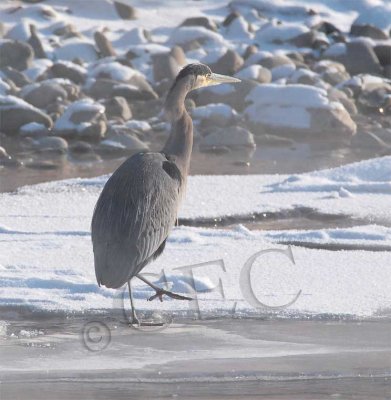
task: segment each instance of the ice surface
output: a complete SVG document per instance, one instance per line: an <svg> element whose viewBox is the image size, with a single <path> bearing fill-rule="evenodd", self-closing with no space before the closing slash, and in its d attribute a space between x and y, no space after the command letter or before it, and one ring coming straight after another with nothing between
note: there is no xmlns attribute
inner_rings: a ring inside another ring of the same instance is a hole
<svg viewBox="0 0 391 400"><path fill-rule="evenodd" d="M271 310L254 310L239 285L240 271L247 260L256 253L270 248L283 250L287 247L277 242L345 243L359 245L390 245L390 178L391 157L384 157L317 172L290 176L190 176L188 184L188 193L180 217L213 217L292 209L298 206L310 207L328 213L343 212L371 220L378 219L378 224L363 225L352 228L285 231L250 231L244 227L221 229L192 228L182 226L175 228L169 238L166 250L158 260L146 268L145 272L155 274L149 279L160 280L162 269L176 287L184 291L183 270L175 268L202 263L194 271L194 277L209 287L216 287L221 278L225 296L218 290L199 294L199 306L202 311L212 313L230 312L234 306L239 313L266 313ZM98 287L95 281L89 228L94 204L108 176L90 179L75 179L21 188L17 193L0 195L1 223L0 236L0 301L2 305L24 305L40 309L85 311L91 309L111 309L123 292ZM255 259L252 273L255 293L263 303L276 306L290 302L301 289L300 298L287 310L281 312L289 315L348 314L363 316L375 316L391 306L390 288L391 282L389 251L331 251L292 247L295 265L282 253L260 255ZM168 300L161 304L145 302L145 298L152 294L146 287L135 283L137 306L147 309L187 310L195 304ZM342 187L354 196L334 195Z"/></svg>

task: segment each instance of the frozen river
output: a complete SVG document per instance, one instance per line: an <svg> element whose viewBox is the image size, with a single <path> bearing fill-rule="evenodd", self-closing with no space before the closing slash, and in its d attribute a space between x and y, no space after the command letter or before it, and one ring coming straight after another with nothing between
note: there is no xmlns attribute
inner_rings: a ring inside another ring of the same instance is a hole
<svg viewBox="0 0 391 400"><path fill-rule="evenodd" d="M158 331L132 329L113 317L98 316L94 319L78 317L56 318L38 318L34 320L12 320L3 326L3 334L0 340L1 364L0 371L1 387L0 398L4 400L21 398L38 399L53 399L53 384L55 384L55 399L104 399L202 398L219 399L228 398L301 399L391 399L391 320L374 321L250 319L178 320ZM91 330L87 339L82 336L93 319L103 329L99 332Z"/></svg>

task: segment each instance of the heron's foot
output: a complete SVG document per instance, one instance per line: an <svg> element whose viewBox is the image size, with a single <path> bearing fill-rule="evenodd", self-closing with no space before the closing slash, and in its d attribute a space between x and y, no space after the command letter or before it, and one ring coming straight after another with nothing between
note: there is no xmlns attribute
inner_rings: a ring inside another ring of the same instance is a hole
<svg viewBox="0 0 391 400"><path fill-rule="evenodd" d="M141 323L137 317L132 317L129 321L128 325L131 327L134 326L141 326Z"/></svg>
<svg viewBox="0 0 391 400"><path fill-rule="evenodd" d="M158 297L161 302L163 301L163 295L165 295L174 299L181 300L193 300L192 298L174 293L161 288L154 288L156 292L155 294L148 299L148 301L151 301Z"/></svg>

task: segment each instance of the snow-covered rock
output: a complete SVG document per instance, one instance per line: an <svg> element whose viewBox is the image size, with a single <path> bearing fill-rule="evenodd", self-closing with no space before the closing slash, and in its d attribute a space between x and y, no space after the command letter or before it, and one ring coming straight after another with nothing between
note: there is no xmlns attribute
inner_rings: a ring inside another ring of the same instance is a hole
<svg viewBox="0 0 391 400"><path fill-rule="evenodd" d="M58 83L53 80L49 80L45 82L45 81L24 86L22 90L20 91L19 96L29 103L38 108L45 108L49 105L59 100L67 100L67 91Z"/></svg>
<svg viewBox="0 0 391 400"><path fill-rule="evenodd" d="M246 147L254 147L256 146L253 135L250 131L241 127L237 126L231 126L233 127L228 127L214 130L214 131L202 137L199 145L201 150L210 149L210 148L219 147L239 148Z"/></svg>
<svg viewBox="0 0 391 400"><path fill-rule="evenodd" d="M0 131L13 136L17 134L20 127L31 122L36 122L44 125L49 128L52 128L53 123L50 117L42 111L19 98L11 95L0 96Z"/></svg>
<svg viewBox="0 0 391 400"><path fill-rule="evenodd" d="M242 80L246 79L248 80L249 79L254 80L260 83L270 83L272 78L272 75L269 69L265 68L260 65L251 65L242 69L237 73L234 76Z"/></svg>
<svg viewBox="0 0 391 400"><path fill-rule="evenodd" d="M103 135L106 130L106 126L104 123L105 118L104 114L105 108L102 104L96 103L89 99L82 99L71 104L60 118L58 118L54 126L54 131L56 135L67 137L77 135L88 138L90 137L97 139Z"/></svg>
<svg viewBox="0 0 391 400"><path fill-rule="evenodd" d="M182 26L175 29L172 34L167 44L171 46L176 45L183 45L192 41L197 41L203 45L212 47L217 46L225 46L226 42L222 35L200 26Z"/></svg>
<svg viewBox="0 0 391 400"><path fill-rule="evenodd" d="M221 126L225 126L234 121L237 116L237 112L233 108L226 104L219 103L217 104L210 104L206 106L197 107L192 110L192 117L196 120L201 120L203 123L214 124Z"/></svg>
<svg viewBox="0 0 391 400"><path fill-rule="evenodd" d="M250 126L257 130L267 128L285 133L301 132L308 134L318 134L351 136L355 134L356 126L348 113L341 103L335 102L330 102L324 89L303 85L293 85L285 86L270 84L268 85L259 85L252 90L246 98L246 101L253 103L245 109L245 114L249 121Z"/></svg>
<svg viewBox="0 0 391 400"><path fill-rule="evenodd" d="M116 61L112 61L104 60L105 61L100 61L94 65L91 66L89 73L89 78L105 78L114 80L120 82L129 82L134 76L139 75L139 72L127 66L123 65Z"/></svg>
<svg viewBox="0 0 391 400"><path fill-rule="evenodd" d="M78 38L72 38L63 43L60 47L56 48L54 52L56 59L61 60L71 61L78 58L83 60L87 62L91 62L98 59L98 54L93 44L86 40Z"/></svg>
<svg viewBox="0 0 391 400"><path fill-rule="evenodd" d="M258 43L262 43L267 42L276 44L280 44L288 41L304 33L309 32L309 28L303 24L295 22L290 23L286 22L281 23L280 21L273 20L268 23L262 25L255 35L255 41Z"/></svg>
<svg viewBox="0 0 391 400"><path fill-rule="evenodd" d="M381 38L388 38L390 34L391 24L391 4L388 2L382 2L382 3L368 9L360 13L360 14L354 21L352 25L352 29L359 27L371 26L377 28L383 32L385 36Z"/></svg>

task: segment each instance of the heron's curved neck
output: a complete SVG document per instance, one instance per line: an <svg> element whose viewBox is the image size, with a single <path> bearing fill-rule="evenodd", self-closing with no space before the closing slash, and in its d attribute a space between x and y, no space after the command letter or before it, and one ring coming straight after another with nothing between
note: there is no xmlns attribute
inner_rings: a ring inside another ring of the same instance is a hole
<svg viewBox="0 0 391 400"><path fill-rule="evenodd" d="M193 143L193 125L190 117L185 108L184 102L186 96L190 89L190 82L186 79L182 79L177 81L168 94L165 105L165 112L168 119L171 123L171 130L170 135L163 149L164 153L174 156L177 164L183 176L186 176L189 166Z"/></svg>

